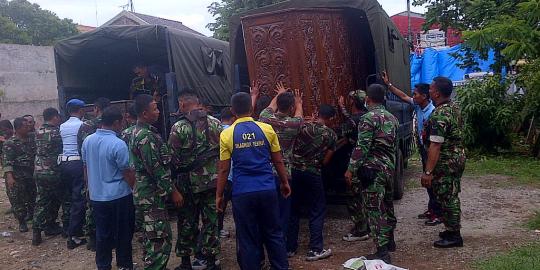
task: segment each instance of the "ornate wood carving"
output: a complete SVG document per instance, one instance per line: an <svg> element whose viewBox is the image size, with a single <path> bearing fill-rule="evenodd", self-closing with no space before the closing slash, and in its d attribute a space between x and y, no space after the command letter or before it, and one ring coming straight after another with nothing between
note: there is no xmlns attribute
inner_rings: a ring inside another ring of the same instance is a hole
<svg viewBox="0 0 540 270"><path fill-rule="evenodd" d="M261 91L270 96L274 95L274 87L277 82L282 81L286 87L302 89L304 97L304 114L308 116L317 111L319 105L324 103L333 105L337 105L337 100L340 95L346 95L350 91L356 89L353 78L350 39L347 27L341 10L329 9L293 9L270 13L260 14L243 18L242 21L249 73L251 80L258 80L262 86Z"/></svg>

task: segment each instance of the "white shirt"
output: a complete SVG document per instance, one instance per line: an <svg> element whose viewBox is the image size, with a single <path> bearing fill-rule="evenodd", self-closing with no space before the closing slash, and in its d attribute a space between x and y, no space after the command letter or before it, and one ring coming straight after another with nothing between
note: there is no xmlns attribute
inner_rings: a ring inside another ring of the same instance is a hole
<svg viewBox="0 0 540 270"><path fill-rule="evenodd" d="M63 151L62 156L78 156L80 155L78 150L77 137L79 129L83 123L79 118L71 116L67 121L60 125L60 133L62 138L63 146Z"/></svg>

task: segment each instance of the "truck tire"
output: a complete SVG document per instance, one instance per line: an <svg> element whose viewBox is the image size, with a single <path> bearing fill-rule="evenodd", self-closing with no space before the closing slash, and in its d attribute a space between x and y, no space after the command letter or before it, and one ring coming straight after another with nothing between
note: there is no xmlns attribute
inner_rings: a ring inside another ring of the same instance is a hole
<svg viewBox="0 0 540 270"><path fill-rule="evenodd" d="M404 164L403 155L401 150L398 150L396 154L396 160L394 178L393 192L393 196L395 200L399 200L403 197L404 191L404 177L403 179Z"/></svg>

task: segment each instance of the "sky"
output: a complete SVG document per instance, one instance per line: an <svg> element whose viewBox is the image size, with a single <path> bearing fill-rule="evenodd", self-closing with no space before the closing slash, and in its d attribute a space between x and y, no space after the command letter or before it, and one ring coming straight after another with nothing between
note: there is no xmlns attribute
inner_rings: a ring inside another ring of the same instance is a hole
<svg viewBox="0 0 540 270"><path fill-rule="evenodd" d="M133 0L135 12L141 13L164 18L179 21L191 28L208 36L213 35L206 27L207 24L214 21L213 17L209 13L207 8L212 2L220 0ZM127 4L129 0L29 0L29 2L39 4L41 8L49 10L55 13L61 18L67 18L72 19L75 23L90 26L98 26L106 22L123 10L121 6ZM379 2L390 16L406 10L406 0L379 0ZM424 8L420 7L411 7L411 10L417 12L424 12Z"/></svg>

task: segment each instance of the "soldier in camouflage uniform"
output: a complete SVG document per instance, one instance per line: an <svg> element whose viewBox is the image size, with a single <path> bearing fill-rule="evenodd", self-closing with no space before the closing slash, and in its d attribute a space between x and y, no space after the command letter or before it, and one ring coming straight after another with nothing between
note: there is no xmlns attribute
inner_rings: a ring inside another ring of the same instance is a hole
<svg viewBox="0 0 540 270"><path fill-rule="evenodd" d="M271 125L275 131L278 137L282 151L283 160L289 176L291 175L291 161L294 142L304 121L303 116L302 99L299 91L296 89L294 94L286 89L282 83L278 83L276 87L278 93L272 100L269 106L260 113L259 121ZM280 196L279 202L280 216L280 222L285 235L287 231L288 223L290 212L290 200ZM258 96L260 90L256 86L252 88L251 95ZM276 186L279 187L279 180L275 171L276 179Z"/></svg>
<svg viewBox="0 0 540 270"><path fill-rule="evenodd" d="M62 181L58 160L58 156L62 154L62 139L60 135L59 126L61 123L61 117L58 111L53 108L46 108L43 113L45 123L36 132L36 153L34 175L36 181L37 191L36 211L34 216L32 245L38 245L42 242L41 233L43 230L47 236L60 234L63 230L56 223L59 208L69 195L68 190L64 188ZM69 222L69 209L64 204L62 220Z"/></svg>
<svg viewBox="0 0 540 270"><path fill-rule="evenodd" d="M453 84L447 77L436 77L430 87L429 93L436 106L426 126L423 141L428 144L428 157L425 167L425 171L421 178L422 185L427 188L432 187L437 201L440 203L442 210L442 216L446 231L440 233L441 240L435 241L434 246L440 248L444 248L459 247L463 246L463 240L460 233L461 226L460 221L461 212L459 195L461 183L461 178L464 170L466 157L462 141L462 132L461 128L463 124L458 106L450 100L453 89Z"/></svg>
<svg viewBox="0 0 540 270"><path fill-rule="evenodd" d="M94 103L94 108L93 112L96 117L92 119L85 121L78 130L77 139L78 148L80 153L84 139L90 135L96 132L97 129L101 127L101 116L103 112L110 104L110 100L101 96L100 98L96 99ZM94 222L92 206L88 198L86 201L86 206L85 221L84 230L85 234L88 238L87 247L88 250L95 251L95 237L96 233L95 222ZM86 194L88 191L87 187L85 184L83 191Z"/></svg>
<svg viewBox="0 0 540 270"><path fill-rule="evenodd" d="M332 253L331 249L323 249L323 230L326 207L325 192L321 175L321 171L322 167L328 165L336 148L337 136L335 132L327 126L335 115L336 111L331 105L322 104L319 110L319 118L313 121L305 123L301 128L293 149L292 163L291 200L291 214L287 239L287 250L290 255L296 254L298 246L299 221L301 209L305 208L309 214L309 223L310 237L309 250L305 260L312 261L328 258Z"/></svg>
<svg viewBox="0 0 540 270"><path fill-rule="evenodd" d="M399 124L397 119L382 106L386 95L384 86L377 84L373 84L368 87L366 101L369 112L363 115L358 125L358 138L356 146L352 154L348 170L345 176L349 185L358 181L362 189L363 198L367 212L368 222L372 236L377 247L377 252L366 257L370 259L380 259L390 264L390 256L388 252L395 250L395 243L393 239L393 232L397 221L394 214L393 205L393 177L395 165L396 134Z"/></svg>
<svg viewBox="0 0 540 270"><path fill-rule="evenodd" d="M2 155L2 147L4 142L13 136L14 130L13 131L13 126L9 120L1 120L0 123L0 158ZM1 157L0 159L0 165L2 164Z"/></svg>
<svg viewBox="0 0 540 270"><path fill-rule="evenodd" d="M144 231L144 253L143 258L145 270L161 270L166 268L172 246L172 233L165 204L167 197L171 196L172 200L176 207L180 207L183 199L181 194L177 191L172 182L169 165L171 158L170 151L159 135L156 129L151 125L159 119L159 111L153 97L148 95L139 95L135 100L135 110L138 116L138 122L132 132L129 145L130 155L130 161L136 172L136 181L134 197L136 207L141 211L144 219L142 226Z"/></svg>
<svg viewBox="0 0 540 270"><path fill-rule="evenodd" d="M191 255L198 255L193 264L193 268L208 267L205 269L216 269L216 257L219 253L218 217L215 202L218 157L219 153L219 137L222 130L220 121L206 113L200 106L200 102L196 95L188 92L183 92L179 98L179 107L184 116L173 125L169 138L169 143L173 156L173 168L178 174L177 186L184 196L184 205L180 210L178 216L178 240L176 246L176 254L183 259L179 269L192 269L190 258ZM201 217L202 226L199 230L199 216ZM197 243L200 238L201 242Z"/></svg>
<svg viewBox="0 0 540 270"><path fill-rule="evenodd" d="M342 151L346 151L349 159L358 139L358 124L361 118L367 111L365 107L365 102L366 92L362 90L356 90L349 93L352 105L352 114L349 114L345 106L345 99L342 97L339 98L339 105L342 113L345 117L345 120L342 126L342 134L343 138L338 142L338 148L343 147ZM347 206L349 214L354 225L350 232L342 237L343 240L348 242L359 241L363 241L369 239L369 229L367 220L366 209L362 199L362 189L357 181L350 186L351 195L347 202Z"/></svg>
<svg viewBox="0 0 540 270"><path fill-rule="evenodd" d="M3 143L3 172L6 183L6 190L14 215L19 223L19 231L27 233L28 229L26 222L27 215L33 214L34 210L36 195L36 187L33 178L34 169L35 149L34 140L29 137L31 129L25 118L19 117L14 120L15 135Z"/></svg>

